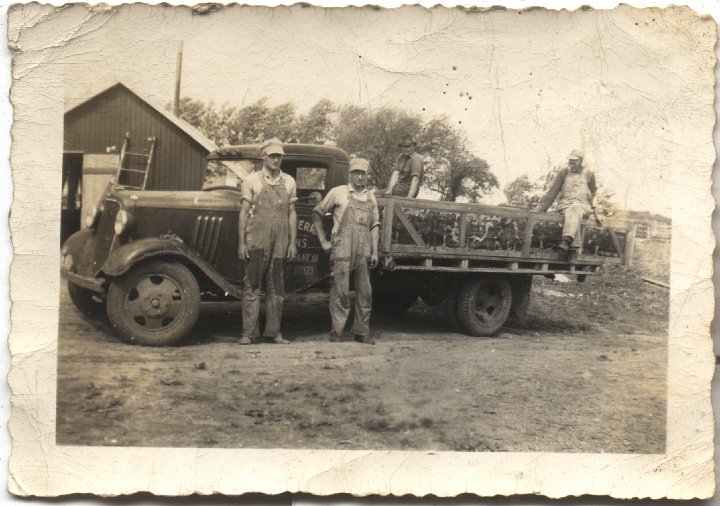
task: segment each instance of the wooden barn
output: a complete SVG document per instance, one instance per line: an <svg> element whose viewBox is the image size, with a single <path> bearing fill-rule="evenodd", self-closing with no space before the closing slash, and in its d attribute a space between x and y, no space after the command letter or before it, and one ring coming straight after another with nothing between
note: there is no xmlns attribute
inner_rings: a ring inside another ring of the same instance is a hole
<svg viewBox="0 0 720 506"><path fill-rule="evenodd" d="M150 190L197 190L202 188L209 152L218 147L194 127L161 106L154 104L119 82L85 101L66 110L64 116L64 137L62 217L62 240L81 226L82 218L95 204L107 181L121 165L129 170L121 175L120 182Z"/></svg>
<svg viewBox="0 0 720 506"><path fill-rule="evenodd" d="M121 83L117 83L82 103L66 111L64 118L64 151L96 154L114 152L120 153L127 133L129 137L128 149L133 152L141 152L148 149L148 138L155 138L152 166L146 188L162 190L191 190L201 188L207 161L207 154L218 147L189 123L176 117L169 111L154 105Z"/></svg>

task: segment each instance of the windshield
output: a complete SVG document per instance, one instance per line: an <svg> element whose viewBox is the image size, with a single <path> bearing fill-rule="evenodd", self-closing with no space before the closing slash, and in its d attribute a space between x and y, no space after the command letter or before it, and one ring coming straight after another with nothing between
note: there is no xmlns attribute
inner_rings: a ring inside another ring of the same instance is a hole
<svg viewBox="0 0 720 506"><path fill-rule="evenodd" d="M262 160L229 160L221 161L213 160L208 163L203 184L203 188L208 188L220 186L227 186L240 187L242 181L246 176L262 167Z"/></svg>

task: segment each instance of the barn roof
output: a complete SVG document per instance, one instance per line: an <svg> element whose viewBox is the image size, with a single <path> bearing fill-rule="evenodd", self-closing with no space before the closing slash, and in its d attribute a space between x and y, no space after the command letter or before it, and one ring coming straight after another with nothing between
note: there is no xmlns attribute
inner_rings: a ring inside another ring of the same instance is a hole
<svg viewBox="0 0 720 506"><path fill-rule="evenodd" d="M148 99L121 82L117 82L86 100L65 110L65 114L71 114L102 96L117 88L123 89L135 96L140 100L145 103L166 119L188 135L192 139L206 150L212 152L218 149L217 145L203 134L196 128L186 121L175 116L169 111Z"/></svg>

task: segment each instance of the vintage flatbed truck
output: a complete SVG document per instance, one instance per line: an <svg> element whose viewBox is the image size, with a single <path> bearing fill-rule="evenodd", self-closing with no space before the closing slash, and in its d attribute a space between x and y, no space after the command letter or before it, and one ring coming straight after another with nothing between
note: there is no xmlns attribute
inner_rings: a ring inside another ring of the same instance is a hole
<svg viewBox="0 0 720 506"><path fill-rule="evenodd" d="M532 212L526 209L470 203L442 202L394 197L378 198L383 216L379 249L382 267L374 272L373 281L374 296L378 306L391 311L401 311L413 304L418 296L430 304L444 304L446 320L453 328L474 336L494 335L511 315L520 321L526 316L533 276L541 275L552 278L557 274L573 276L580 282L606 264L631 264L635 227L625 230L615 230L587 220L583 225L583 251L570 263L566 257L552 249L561 239L563 217L555 213Z"/></svg>
<svg viewBox="0 0 720 506"><path fill-rule="evenodd" d="M196 191L148 191L118 175L110 183L84 228L67 239L61 250L61 274L67 281L71 301L87 317L108 318L118 335L129 343L156 346L176 344L194 327L200 311L238 311L245 265L237 257L240 193L238 187L218 186ZM550 248L559 240L561 216L506 207L385 197L377 199L383 214L380 247L381 265L372 272L374 308L397 313L408 309L420 296L427 304L443 304L449 325L473 336L491 335L499 330L510 315L521 316L526 309L533 275L570 274L582 279L607 263L626 263L631 257L632 233L584 225L585 253L571 266ZM297 179L298 257L285 268L286 292L297 295L327 288L330 274L329 255L323 252L312 227L312 209L331 188L347 182L349 156L342 150L329 146L286 144L282 169ZM219 149L208 156L212 162L260 163L259 145L241 145ZM327 231L332 219L327 216Z"/></svg>

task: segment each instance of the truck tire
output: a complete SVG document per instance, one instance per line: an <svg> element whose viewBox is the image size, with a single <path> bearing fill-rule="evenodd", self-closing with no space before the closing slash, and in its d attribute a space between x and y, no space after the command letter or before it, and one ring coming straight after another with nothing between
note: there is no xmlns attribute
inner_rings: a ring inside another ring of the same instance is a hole
<svg viewBox="0 0 720 506"><path fill-rule="evenodd" d="M510 283L507 278L500 276L481 276L472 278L462 283L459 290L457 306L457 315L463 330L468 334L474 336L491 336L498 332L505 323L509 315L512 304L512 291Z"/></svg>
<svg viewBox="0 0 720 506"><path fill-rule="evenodd" d="M200 307L200 295L198 283L193 274L182 264L172 261L155 260L137 265L121 277L115 279L110 286L107 299L107 312L112 325L125 342L147 346L164 346L176 344L188 333L197 321Z"/></svg>
<svg viewBox="0 0 720 506"><path fill-rule="evenodd" d="M106 306L105 301L101 299L97 293L70 282L67 285L69 295L72 302L79 311L84 315L93 319L103 319L106 315Z"/></svg>
<svg viewBox="0 0 720 506"><path fill-rule="evenodd" d="M444 315L447 326L454 332L462 332L463 330L458 315L458 298L460 283L458 280L452 280L449 284L446 294L444 304Z"/></svg>
<svg viewBox="0 0 720 506"><path fill-rule="evenodd" d="M372 305L373 311L382 314L386 314L397 315L405 313L409 309L416 303L418 296L416 292L411 290L390 290L386 291L381 291L373 294Z"/></svg>

